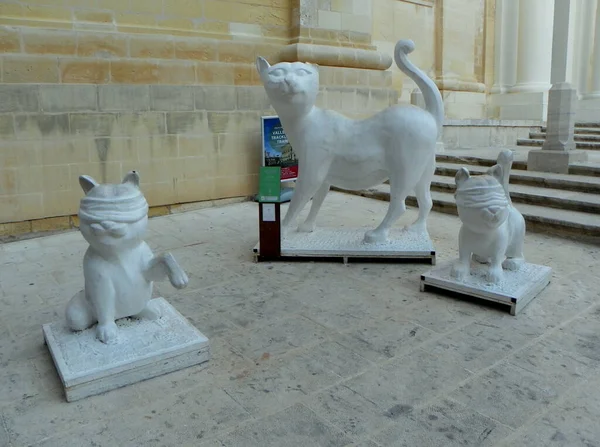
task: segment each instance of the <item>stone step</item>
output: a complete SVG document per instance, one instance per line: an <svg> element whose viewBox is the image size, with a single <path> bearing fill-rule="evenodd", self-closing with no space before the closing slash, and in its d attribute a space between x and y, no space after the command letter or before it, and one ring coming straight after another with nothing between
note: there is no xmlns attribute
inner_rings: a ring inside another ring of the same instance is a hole
<svg viewBox="0 0 600 447"><path fill-rule="evenodd" d="M517 145L521 146L542 147L545 139L517 139ZM576 149L600 150L600 142L576 141Z"/></svg>
<svg viewBox="0 0 600 447"><path fill-rule="evenodd" d="M577 141L596 142L600 142L600 131L598 135L590 134L574 134L574 140ZM546 137L546 132L532 132L528 135L530 139L540 139L544 140Z"/></svg>
<svg viewBox="0 0 600 447"><path fill-rule="evenodd" d="M600 177L596 177L583 175L559 174L532 171L511 169L510 183L524 185L570 191L600 194ZM462 165L454 163L442 163L438 162L436 165L436 174L442 176L448 176L453 178ZM475 166L466 166L472 174L484 174L489 167L473 165Z"/></svg>
<svg viewBox="0 0 600 447"><path fill-rule="evenodd" d="M575 127L579 127L596 128L600 128L600 122L576 122L575 125Z"/></svg>
<svg viewBox="0 0 600 447"><path fill-rule="evenodd" d="M579 134L586 135L584 134L595 135L600 135L600 128L594 127L575 127L574 132L575 130L575 134ZM541 132L547 132L547 128L544 126L541 127Z"/></svg>
<svg viewBox="0 0 600 447"><path fill-rule="evenodd" d="M570 210L597 214L597 218L600 224L600 195L598 194L579 192L543 187L518 184L510 184L509 189L512 200L517 203L522 203L565 210ZM431 191L454 193L455 189L455 182L453 177L435 175L431 185Z"/></svg>
<svg viewBox="0 0 600 447"><path fill-rule="evenodd" d="M526 221L528 231L550 233L577 238L579 240L588 240L594 243L600 243L600 217L596 214L577 211L557 209L522 203L515 203L515 207L522 213ZM456 215L457 211L453 193L449 192L432 191L433 210ZM331 189L374 199L389 201L389 185L383 184L378 187L359 191L353 191L336 188ZM407 205L417 206L415 196L409 196L406 201Z"/></svg>
<svg viewBox="0 0 600 447"><path fill-rule="evenodd" d="M450 151L436 155L436 163L449 163L458 164L462 166L480 166L489 167L496 164L497 154L493 152L483 155L468 155L464 152L456 154ZM600 163L587 162L573 164L569 166L569 174L584 176L600 177ZM516 170L527 171L527 163L525 159L516 160L513 162L512 171ZM529 172L537 172L535 171L528 171Z"/></svg>

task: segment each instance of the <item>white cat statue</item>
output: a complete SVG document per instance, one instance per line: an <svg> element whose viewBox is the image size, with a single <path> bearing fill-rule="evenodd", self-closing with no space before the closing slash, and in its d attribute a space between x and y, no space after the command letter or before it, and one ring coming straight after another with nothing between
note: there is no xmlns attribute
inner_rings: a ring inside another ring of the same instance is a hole
<svg viewBox="0 0 600 447"><path fill-rule="evenodd" d="M96 334L98 339L105 343L115 342L118 332L115 320L126 317L154 319L160 317L160 310L149 302L152 296L153 282L168 277L172 285L179 289L187 285L189 279L170 253L155 257L150 248L143 240L148 221L148 203L139 188L139 175L133 170L127 174L121 184L98 184L93 178L84 175L79 178L80 185L86 194L79 204L80 232L89 244L83 262L85 288L71 299L66 310L67 325L74 331L81 331L97 323Z"/></svg>
<svg viewBox="0 0 600 447"><path fill-rule="evenodd" d="M526 227L523 216L512 204L508 188L510 174L513 158L513 151L505 150L499 154L496 165L489 169L485 175L471 176L466 168L461 168L455 176L456 190L455 196L458 213L462 223L459 235L459 259L453 266L450 274L454 279L462 280L470 273L471 259L484 263L490 263L486 278L489 283L497 283L503 279L503 268L507 270L518 270L524 262L523 245Z"/></svg>
<svg viewBox="0 0 600 447"><path fill-rule="evenodd" d="M376 186L389 179L391 196L386 216L377 228L366 233L363 241L369 243L386 242L389 229L405 211L405 199L414 190L419 208L419 216L409 229L427 233L426 221L432 207L430 185L435 168L435 146L443 125L444 109L441 95L434 82L408 60L407 55L415 49L411 40L400 40L395 47L395 59L397 66L418 85L424 96L426 110L413 106L392 106L365 120L352 120L334 111L319 109L315 104L319 88L319 71L316 65L298 62L291 63L283 62L272 66L262 57L257 57L257 68L268 96L279 117L285 132L298 158L299 174L288 211L282 223L283 233L293 223L312 197L312 204L308 217L297 229L303 232L313 232L317 214L331 186L354 190L358 190Z"/></svg>

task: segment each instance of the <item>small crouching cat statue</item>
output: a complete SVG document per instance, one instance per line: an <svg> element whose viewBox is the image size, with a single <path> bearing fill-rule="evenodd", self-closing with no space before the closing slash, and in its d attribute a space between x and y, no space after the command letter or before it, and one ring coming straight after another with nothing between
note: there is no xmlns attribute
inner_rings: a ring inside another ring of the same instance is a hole
<svg viewBox="0 0 600 447"><path fill-rule="evenodd" d="M491 264L485 278L489 283L498 283L503 277L503 268L507 270L518 270L524 262L523 247L525 232L525 222L523 216L512 204L508 188L510 173L514 154L508 149L499 154L496 165L489 169L485 175L471 177L468 170L463 167L456 173L455 180L457 188L455 195L458 212L462 225L459 234L459 259L454 265L451 271L451 276L460 281L470 273L471 257L479 262Z"/></svg>
<svg viewBox="0 0 600 447"><path fill-rule="evenodd" d="M80 230L86 241L90 244L84 256L83 264L85 288L71 299L66 310L66 320L70 329L76 331L84 330L97 323L96 334L98 339L105 343L115 342L118 331L115 320L126 317L145 318L153 320L160 317L160 310L149 302L152 296L153 282L168 277L173 286L180 289L187 285L189 279L170 253L155 257L150 248L143 240L148 220L148 203L139 188L139 175L133 170L125 176L121 184L99 184L90 176L80 175L79 182L86 195L81 201L79 210Z"/></svg>
<svg viewBox="0 0 600 447"><path fill-rule="evenodd" d="M364 243L386 243L390 228L405 211L405 199L414 190L419 209L418 217L409 228L416 233L427 233L426 221L432 207L430 186L435 169L435 147L444 122L444 108L441 95L435 83L407 58L415 47L411 40L399 40L395 46L394 55L397 66L418 85L424 97L426 110L413 106L393 105L367 119L353 120L331 110L324 110L315 106L319 90L319 71L316 65L299 62L283 62L271 65L262 57L257 57L257 69L269 99L279 117L286 135L298 157L299 175L287 213L282 223L282 231L285 232L312 198L312 204L307 218L297 229L302 232L312 232L320 208L331 186L353 190L359 190L376 186L389 179L390 187L390 201L387 213L377 228L367 231L364 237Z"/></svg>

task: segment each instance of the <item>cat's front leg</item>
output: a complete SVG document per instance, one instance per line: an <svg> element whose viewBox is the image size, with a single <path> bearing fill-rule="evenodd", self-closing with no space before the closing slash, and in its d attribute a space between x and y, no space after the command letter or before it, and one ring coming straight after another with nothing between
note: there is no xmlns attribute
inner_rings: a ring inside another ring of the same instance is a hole
<svg viewBox="0 0 600 447"><path fill-rule="evenodd" d="M496 284L501 281L503 277L502 260L503 257L497 256L493 256L490 263L490 267L486 274L486 279L489 283Z"/></svg>
<svg viewBox="0 0 600 447"><path fill-rule="evenodd" d="M187 274L183 270L176 261L172 254L168 253L152 258L144 273L145 278L149 281L158 281L162 280L166 277L168 277L171 283L175 288L180 289L185 288L189 281Z"/></svg>
<svg viewBox="0 0 600 447"><path fill-rule="evenodd" d="M315 228L316 218L319 211L330 188L330 186L328 183L324 183L313 197L311 206L309 214L304 222L299 225L297 230L300 232L313 232Z"/></svg>
<svg viewBox="0 0 600 447"><path fill-rule="evenodd" d="M98 322L96 329L96 335L99 340L107 344L117 341L118 329L115 323L115 309L116 293L113 285L110 279L100 276L95 275L94 280L90 281L86 280L85 289L90 301L94 307Z"/></svg>
<svg viewBox="0 0 600 447"><path fill-rule="evenodd" d="M462 226L459 235L459 258L453 265L450 272L450 276L455 279L461 281L470 274L470 264L472 252L470 246L469 248L465 242L465 237L463 228Z"/></svg>

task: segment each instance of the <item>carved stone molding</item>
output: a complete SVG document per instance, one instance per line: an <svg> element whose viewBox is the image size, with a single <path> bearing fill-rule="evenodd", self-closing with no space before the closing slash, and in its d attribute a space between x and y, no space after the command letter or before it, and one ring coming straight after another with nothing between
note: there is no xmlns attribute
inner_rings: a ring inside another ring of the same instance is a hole
<svg viewBox="0 0 600 447"><path fill-rule="evenodd" d="M287 62L302 61L324 66L330 66L379 70L386 70L392 65L392 56L387 54L376 51L345 47L296 43L288 45L281 50L278 56L278 60Z"/></svg>

